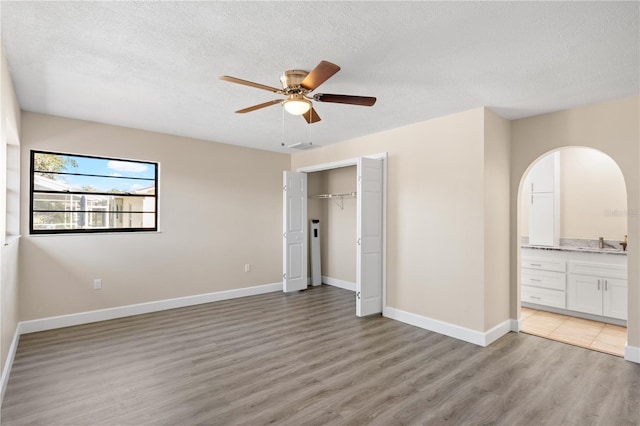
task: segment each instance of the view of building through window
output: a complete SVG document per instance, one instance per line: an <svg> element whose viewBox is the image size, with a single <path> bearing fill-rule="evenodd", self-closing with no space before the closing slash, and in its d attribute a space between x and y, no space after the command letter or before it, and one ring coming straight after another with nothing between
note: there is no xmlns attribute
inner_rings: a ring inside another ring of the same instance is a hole
<svg viewBox="0 0 640 426"><path fill-rule="evenodd" d="M56 233L138 231L157 230L157 163L124 160L45 152L31 151L31 233Z"/></svg>

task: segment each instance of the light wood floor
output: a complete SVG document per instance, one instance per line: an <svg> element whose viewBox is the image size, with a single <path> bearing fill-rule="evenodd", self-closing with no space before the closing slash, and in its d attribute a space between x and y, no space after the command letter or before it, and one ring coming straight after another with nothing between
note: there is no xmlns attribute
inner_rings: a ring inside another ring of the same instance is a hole
<svg viewBox="0 0 640 426"><path fill-rule="evenodd" d="M640 366L619 358L525 334L509 333L486 349L378 316L363 319L355 317L354 293L344 290L323 286L296 294L274 293L21 336L2 409L2 425L226 425L231 424L342 425L459 424L546 425L640 424Z"/></svg>
<svg viewBox="0 0 640 426"><path fill-rule="evenodd" d="M561 342L579 346L617 356L624 357L624 349L627 337L627 328L620 326L563 315L522 307L522 326L521 331Z"/></svg>

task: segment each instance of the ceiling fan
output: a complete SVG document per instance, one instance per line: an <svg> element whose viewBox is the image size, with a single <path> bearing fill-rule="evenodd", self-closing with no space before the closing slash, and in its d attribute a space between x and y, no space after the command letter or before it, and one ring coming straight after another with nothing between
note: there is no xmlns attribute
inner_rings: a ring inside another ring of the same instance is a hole
<svg viewBox="0 0 640 426"><path fill-rule="evenodd" d="M280 78L283 88L281 89L229 76L221 76L221 80L253 87L286 96L286 99L277 99L235 111L237 113L246 113L277 104L282 104L287 112L294 115L302 115L310 125L321 120L314 108L311 101L347 104L365 106L373 106L377 99L373 97L318 93L314 95L309 94L340 70L339 66L327 61L322 61L310 72L299 70L289 70L284 72Z"/></svg>

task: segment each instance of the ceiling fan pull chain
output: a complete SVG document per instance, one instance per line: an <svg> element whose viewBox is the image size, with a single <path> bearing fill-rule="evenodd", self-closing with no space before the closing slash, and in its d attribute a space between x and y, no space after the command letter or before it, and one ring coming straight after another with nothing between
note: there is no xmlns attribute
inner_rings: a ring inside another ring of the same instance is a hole
<svg viewBox="0 0 640 426"><path fill-rule="evenodd" d="M285 117L284 112L284 108L281 108L282 112L282 122L281 131L282 129L281 136L281 146L285 146L284 140L285 124L284 126Z"/></svg>

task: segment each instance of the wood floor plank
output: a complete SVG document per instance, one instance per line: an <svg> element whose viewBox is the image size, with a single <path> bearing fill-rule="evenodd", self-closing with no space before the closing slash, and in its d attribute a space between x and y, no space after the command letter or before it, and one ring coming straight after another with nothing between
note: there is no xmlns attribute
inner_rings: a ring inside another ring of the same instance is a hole
<svg viewBox="0 0 640 426"><path fill-rule="evenodd" d="M419 424L584 425L640 425L640 367L616 357L525 334L510 333L488 347L483 348L381 317L356 318L353 292L322 285L296 294L274 293L224 301L21 336L2 408L1 425L264 425L415 425Z"/></svg>

